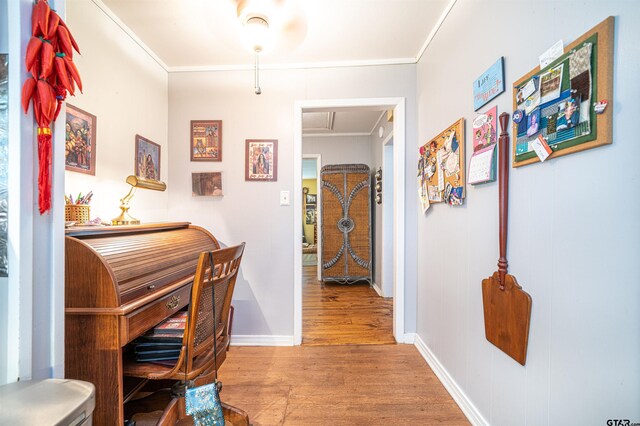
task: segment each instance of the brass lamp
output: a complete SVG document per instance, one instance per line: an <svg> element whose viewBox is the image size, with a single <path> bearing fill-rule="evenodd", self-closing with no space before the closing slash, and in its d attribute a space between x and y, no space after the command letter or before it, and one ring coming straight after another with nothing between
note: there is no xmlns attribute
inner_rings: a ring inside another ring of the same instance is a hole
<svg viewBox="0 0 640 426"><path fill-rule="evenodd" d="M135 193L136 188L141 188L161 191L165 191L166 187L165 183L160 181L147 179L131 175L126 178L126 181L131 187L130 191L121 199L121 206L120 204L121 214L112 220L112 225L133 225L140 224L139 220L132 217L128 212L130 207L129 203Z"/></svg>

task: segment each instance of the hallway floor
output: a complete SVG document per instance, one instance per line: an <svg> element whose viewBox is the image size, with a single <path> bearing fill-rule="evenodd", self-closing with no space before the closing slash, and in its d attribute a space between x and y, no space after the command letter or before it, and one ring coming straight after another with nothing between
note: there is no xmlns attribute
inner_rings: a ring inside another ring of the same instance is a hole
<svg viewBox="0 0 640 426"><path fill-rule="evenodd" d="M382 298L367 284L350 285L326 284L323 289L316 277L316 266L304 266L303 271L303 345L291 347L232 347L220 372L220 378L224 385L221 394L222 400L247 412L253 425L369 425L383 424L404 425L468 425L466 418L452 398L413 345L396 345L392 333L392 300Z"/></svg>
<svg viewBox="0 0 640 426"><path fill-rule="evenodd" d="M330 346L258 347L232 347L220 371L219 379L224 383L220 396L223 401L247 412L254 426L275 425L468 425L467 419L413 345L336 345Z"/></svg>
<svg viewBox="0 0 640 426"><path fill-rule="evenodd" d="M393 302L391 298L381 298L374 289L367 284L354 284L348 285L328 283L322 288L320 282L316 278L316 266L303 266L303 312L302 345L309 345L380 344L395 344L392 328L393 318L392 314Z"/></svg>

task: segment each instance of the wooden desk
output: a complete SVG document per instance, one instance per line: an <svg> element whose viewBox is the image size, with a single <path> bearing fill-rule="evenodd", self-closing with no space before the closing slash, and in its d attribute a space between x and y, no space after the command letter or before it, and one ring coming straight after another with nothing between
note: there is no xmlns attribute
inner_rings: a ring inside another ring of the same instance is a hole
<svg viewBox="0 0 640 426"><path fill-rule="evenodd" d="M96 407L94 413L94 425L123 425L123 405L126 395L122 371L122 348L131 341L188 304L199 253L220 248L216 237L202 228L181 222L126 226L96 227L77 227L66 230L65 255L65 377L88 381L96 385Z"/></svg>

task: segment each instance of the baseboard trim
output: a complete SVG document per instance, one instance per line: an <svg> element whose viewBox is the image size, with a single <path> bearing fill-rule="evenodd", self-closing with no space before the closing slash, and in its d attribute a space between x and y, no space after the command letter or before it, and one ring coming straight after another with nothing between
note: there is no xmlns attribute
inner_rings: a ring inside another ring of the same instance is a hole
<svg viewBox="0 0 640 426"><path fill-rule="evenodd" d="M415 333L415 346L441 382L468 419L472 425L483 426L489 426L489 424L484 418L479 411L463 391L436 357L427 346L419 335Z"/></svg>
<svg viewBox="0 0 640 426"><path fill-rule="evenodd" d="M401 339L396 338L397 343L400 344L414 344L415 342L415 333L406 333L399 338Z"/></svg>
<svg viewBox="0 0 640 426"><path fill-rule="evenodd" d="M380 297L383 297L381 289L378 285L378 284L372 281L371 286L376 292Z"/></svg>
<svg viewBox="0 0 640 426"><path fill-rule="evenodd" d="M286 335L231 335L230 346L294 346L294 336Z"/></svg>

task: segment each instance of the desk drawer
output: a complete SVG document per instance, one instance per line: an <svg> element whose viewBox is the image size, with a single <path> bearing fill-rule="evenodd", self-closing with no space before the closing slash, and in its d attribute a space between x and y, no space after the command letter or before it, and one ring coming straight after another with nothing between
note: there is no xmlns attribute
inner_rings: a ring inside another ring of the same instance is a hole
<svg viewBox="0 0 640 426"><path fill-rule="evenodd" d="M121 317L121 347L152 328L160 322L169 317L184 307L188 305L192 286L189 284L172 292L125 316Z"/></svg>

